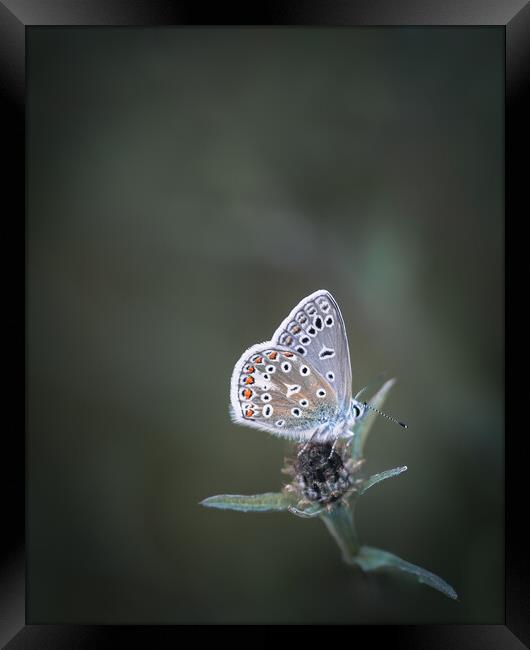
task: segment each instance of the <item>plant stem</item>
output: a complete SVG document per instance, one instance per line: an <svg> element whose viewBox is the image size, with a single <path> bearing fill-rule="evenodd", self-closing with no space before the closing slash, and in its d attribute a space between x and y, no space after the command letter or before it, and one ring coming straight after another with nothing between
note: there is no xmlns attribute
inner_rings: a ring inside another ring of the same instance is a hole
<svg viewBox="0 0 530 650"><path fill-rule="evenodd" d="M353 519L354 503L352 500L351 507L345 504L340 502L329 512L325 511L320 516L323 520L327 528L337 543L342 553L343 560L348 563L355 563L355 558L359 552L360 546L359 540L356 532Z"/></svg>

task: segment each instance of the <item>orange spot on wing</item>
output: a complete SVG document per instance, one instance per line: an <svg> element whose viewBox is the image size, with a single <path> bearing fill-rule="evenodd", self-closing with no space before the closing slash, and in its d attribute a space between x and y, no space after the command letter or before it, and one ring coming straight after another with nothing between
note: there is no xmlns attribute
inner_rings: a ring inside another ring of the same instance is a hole
<svg viewBox="0 0 530 650"><path fill-rule="evenodd" d="M273 360L276 359L277 355L277 352L271 352L268 356L268 358Z"/></svg>
<svg viewBox="0 0 530 650"><path fill-rule="evenodd" d="M245 399L250 399L253 393L252 392L250 389L246 388L247 389L243 390L243 393L242 393Z"/></svg>
<svg viewBox="0 0 530 650"><path fill-rule="evenodd" d="M285 352L282 354L286 357L290 358L294 356L294 354L289 352Z"/></svg>
<svg viewBox="0 0 530 650"><path fill-rule="evenodd" d="M246 378L244 383L248 385L253 384L254 382L254 378L250 376Z"/></svg>
<svg viewBox="0 0 530 650"><path fill-rule="evenodd" d="M301 328L297 325L296 325L292 327L291 332L295 334L301 331Z"/></svg>
<svg viewBox="0 0 530 650"><path fill-rule="evenodd" d="M253 366L249 366L244 372L248 374L248 373L252 373L256 370L255 369Z"/></svg>
<svg viewBox="0 0 530 650"><path fill-rule="evenodd" d="M254 415L254 411L251 409L247 409L247 411L245 411L245 416L250 417L252 417Z"/></svg>
<svg viewBox="0 0 530 650"><path fill-rule="evenodd" d="M257 357L254 361L256 364L260 364L263 363L263 358L261 356Z"/></svg>

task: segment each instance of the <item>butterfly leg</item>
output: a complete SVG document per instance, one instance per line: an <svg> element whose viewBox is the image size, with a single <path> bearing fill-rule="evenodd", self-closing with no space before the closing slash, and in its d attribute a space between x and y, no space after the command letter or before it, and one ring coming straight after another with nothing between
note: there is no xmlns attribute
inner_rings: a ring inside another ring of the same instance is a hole
<svg viewBox="0 0 530 650"><path fill-rule="evenodd" d="M314 442L318 436L322 431L322 427L318 427L309 439L305 444L300 450L297 455L299 457L305 452L308 446Z"/></svg>
<svg viewBox="0 0 530 650"><path fill-rule="evenodd" d="M299 451L297 455L297 457L300 457L305 451L309 445L311 441L311 439L309 439L305 444Z"/></svg>
<svg viewBox="0 0 530 650"><path fill-rule="evenodd" d="M355 435L352 431L349 431L348 433L346 447L346 449L347 451L349 447L352 443L354 439Z"/></svg>
<svg viewBox="0 0 530 650"><path fill-rule="evenodd" d="M334 441L328 457L328 461L331 458L335 450L336 446L341 438L347 438L346 448L345 449L347 450L353 439L354 435L354 433L350 431L349 430L346 434L340 435L336 437Z"/></svg>
<svg viewBox="0 0 530 650"><path fill-rule="evenodd" d="M328 461L333 456L336 446L339 440L339 436L337 436L334 441L331 448L330 452L328 456Z"/></svg>

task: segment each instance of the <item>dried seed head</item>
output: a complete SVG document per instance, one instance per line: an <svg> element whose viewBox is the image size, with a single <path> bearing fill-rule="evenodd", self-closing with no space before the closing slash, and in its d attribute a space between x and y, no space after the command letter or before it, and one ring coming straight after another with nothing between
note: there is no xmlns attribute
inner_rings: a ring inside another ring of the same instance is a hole
<svg viewBox="0 0 530 650"><path fill-rule="evenodd" d="M296 491L302 500L327 505L354 491L356 482L353 476L359 465L353 464L344 446L336 445L334 450L331 443L307 443L298 447L296 458L287 460L288 473L294 474L294 478L289 491Z"/></svg>

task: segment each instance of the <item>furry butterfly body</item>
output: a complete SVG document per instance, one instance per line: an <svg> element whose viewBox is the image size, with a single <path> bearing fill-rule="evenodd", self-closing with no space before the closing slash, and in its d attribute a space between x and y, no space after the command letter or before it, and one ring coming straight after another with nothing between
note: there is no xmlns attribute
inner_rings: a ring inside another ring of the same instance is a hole
<svg viewBox="0 0 530 650"><path fill-rule="evenodd" d="M230 397L232 419L237 423L260 429L285 438L301 441L313 440L323 442L353 435L350 430L354 422L364 411L364 404L351 397L351 370L348 344L344 322L337 303L327 290L319 290L304 298L283 321L269 341L254 345L245 351L236 364L232 373Z"/></svg>

